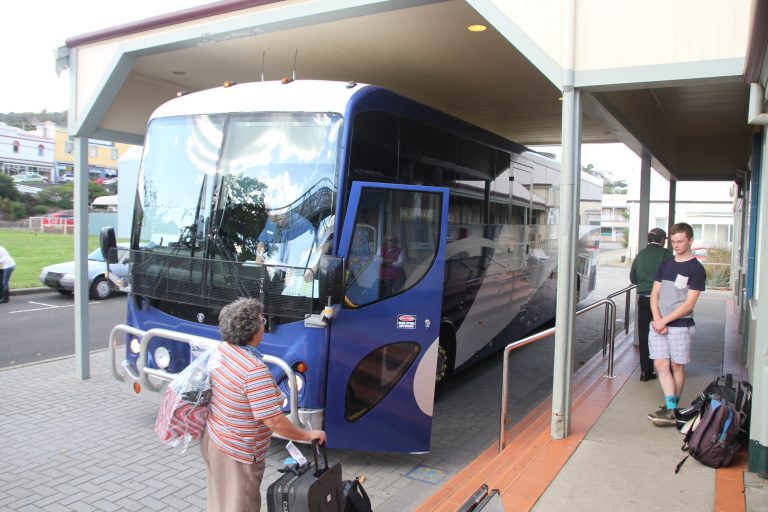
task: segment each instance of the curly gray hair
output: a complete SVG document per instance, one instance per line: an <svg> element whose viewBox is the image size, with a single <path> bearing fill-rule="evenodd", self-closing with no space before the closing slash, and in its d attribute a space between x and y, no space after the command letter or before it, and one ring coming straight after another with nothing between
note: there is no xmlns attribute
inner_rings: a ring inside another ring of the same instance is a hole
<svg viewBox="0 0 768 512"><path fill-rule="evenodd" d="M234 345L245 345L251 341L261 328L263 323L263 306L257 299L245 298L240 298L229 304L220 311L219 318L219 326L222 339L227 342Z"/></svg>

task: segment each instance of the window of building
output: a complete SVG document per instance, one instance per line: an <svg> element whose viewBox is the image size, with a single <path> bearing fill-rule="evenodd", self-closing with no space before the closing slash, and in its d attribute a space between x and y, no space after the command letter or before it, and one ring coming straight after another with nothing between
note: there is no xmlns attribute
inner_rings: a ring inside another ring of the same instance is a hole
<svg viewBox="0 0 768 512"><path fill-rule="evenodd" d="M18 141L14 141L12 144L13 148L13 153L19 153L20 149L20 144Z"/></svg>
<svg viewBox="0 0 768 512"><path fill-rule="evenodd" d="M655 227L663 229L666 231L668 227L668 218L656 218L656 225Z"/></svg>
<svg viewBox="0 0 768 512"><path fill-rule="evenodd" d="M98 147L96 146L89 146L89 156L93 158L96 158L98 155Z"/></svg>
<svg viewBox="0 0 768 512"><path fill-rule="evenodd" d="M44 156L44 145L40 144L39 146L38 144L38 156Z"/></svg>
<svg viewBox="0 0 768 512"><path fill-rule="evenodd" d="M694 241L695 240L702 240L702 224L690 224L693 229L694 236L693 234Z"/></svg>
<svg viewBox="0 0 768 512"><path fill-rule="evenodd" d="M118 152L117 148L111 148L111 159L113 160L117 160L118 158Z"/></svg>
<svg viewBox="0 0 768 512"><path fill-rule="evenodd" d="M73 142L70 140L65 143L65 153L68 154L72 154L73 152Z"/></svg>

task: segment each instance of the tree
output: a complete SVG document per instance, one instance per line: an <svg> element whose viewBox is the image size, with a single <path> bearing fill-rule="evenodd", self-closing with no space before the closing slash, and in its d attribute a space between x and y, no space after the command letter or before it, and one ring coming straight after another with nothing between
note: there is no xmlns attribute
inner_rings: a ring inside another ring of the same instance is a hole
<svg viewBox="0 0 768 512"><path fill-rule="evenodd" d="M73 209L74 183L67 183L67 184L45 188L38 193L38 199L42 205L63 209ZM93 182L88 181L88 200L91 202L98 197L109 195L109 193L104 186Z"/></svg>
<svg viewBox="0 0 768 512"><path fill-rule="evenodd" d="M0 174L0 198L8 199L10 200L17 201L21 200L21 194L17 189L13 180L10 176L4 174Z"/></svg>
<svg viewBox="0 0 768 512"><path fill-rule="evenodd" d="M39 113L28 112L16 113L0 113L0 122L28 131L34 130L36 126L44 123L50 121L59 126L67 126L67 111L50 113L45 110Z"/></svg>
<svg viewBox="0 0 768 512"><path fill-rule="evenodd" d="M626 194L628 186L625 180L613 180L613 175L609 172L602 172L595 169L593 164L589 164L586 166L581 166L583 171L593 176L600 178L603 182L603 194Z"/></svg>

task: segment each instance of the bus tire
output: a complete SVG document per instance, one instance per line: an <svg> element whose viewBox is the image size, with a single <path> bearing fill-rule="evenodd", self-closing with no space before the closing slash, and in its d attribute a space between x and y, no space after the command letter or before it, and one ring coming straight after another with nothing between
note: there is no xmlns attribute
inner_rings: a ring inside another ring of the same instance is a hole
<svg viewBox="0 0 768 512"><path fill-rule="evenodd" d="M446 324L441 325L437 358L435 385L438 386L452 373L452 367L454 343L454 338L452 328Z"/></svg>

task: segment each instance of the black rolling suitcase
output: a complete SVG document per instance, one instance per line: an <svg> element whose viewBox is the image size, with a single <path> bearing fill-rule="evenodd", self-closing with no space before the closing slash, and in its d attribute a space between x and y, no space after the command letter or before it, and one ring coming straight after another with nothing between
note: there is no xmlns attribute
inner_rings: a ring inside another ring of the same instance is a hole
<svg viewBox="0 0 768 512"><path fill-rule="evenodd" d="M325 468L319 468L318 456L320 449L319 444L313 443L314 467L311 462L302 467L297 464L282 470L284 474L276 481L269 485L267 492L267 498L268 512L341 512L343 508L342 487L342 471L341 464L337 463L332 467L328 467L327 454L324 445L322 449Z"/></svg>

